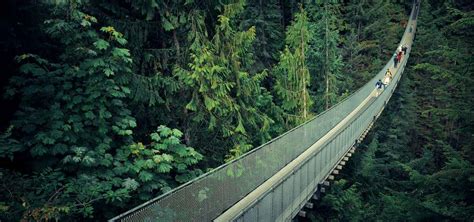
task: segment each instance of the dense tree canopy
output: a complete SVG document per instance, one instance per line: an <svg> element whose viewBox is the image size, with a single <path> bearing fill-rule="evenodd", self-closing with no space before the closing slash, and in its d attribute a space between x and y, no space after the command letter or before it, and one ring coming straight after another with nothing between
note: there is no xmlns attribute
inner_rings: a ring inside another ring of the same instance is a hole
<svg viewBox="0 0 474 222"><path fill-rule="evenodd" d="M215 1L177 0L66 0L19 1L10 0L1 2L2 30L0 49L4 70L0 78L1 101L0 134L0 221L105 220L161 194L266 142L336 104L371 78L391 55L402 34L412 2L377 0L350 1L230 0ZM407 214L411 220L472 220L473 128L473 4L469 1L428 0L422 3L419 31L407 74L378 125L345 175L317 207L328 214L312 214L312 219L361 220L406 220Z"/></svg>
<svg viewBox="0 0 474 222"><path fill-rule="evenodd" d="M474 219L473 194L474 183L472 177L474 170L473 139L472 135L474 123L472 118L474 102L472 98L473 92L473 51L472 32L473 28L472 17L473 4L468 2L426 1L421 4L417 35L406 73L402 78L399 91L394 94L394 100L390 103L365 143L361 145L361 151L356 156L343 180L336 182L328 195L324 197L311 217L315 221L330 219L363 221L368 220L395 221L470 221Z"/></svg>

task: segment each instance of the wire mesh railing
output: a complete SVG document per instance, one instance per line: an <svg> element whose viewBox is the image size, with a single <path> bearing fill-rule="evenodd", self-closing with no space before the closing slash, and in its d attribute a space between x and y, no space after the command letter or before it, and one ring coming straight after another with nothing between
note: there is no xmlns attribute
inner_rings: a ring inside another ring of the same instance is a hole
<svg viewBox="0 0 474 222"><path fill-rule="evenodd" d="M382 78L387 68L391 66L393 62L388 62L382 70L370 81L343 101L310 120L278 137L258 147L235 160L219 167L205 174L112 219L109 221L209 221L214 219L270 178L315 143L345 118L373 92L375 80ZM285 195L290 182L285 182L268 191L276 194L270 197L264 196L258 201L264 204L247 207L247 213L243 212L237 219L242 221L246 217L253 218L251 212L257 212L257 219L288 219L288 215L294 215L294 211L305 201L310 193L314 191L314 185L323 178L349 146L372 121L371 117L382 109L384 104L390 96L396 84L391 84L387 89L388 93L383 93L372 102L370 106L341 132L336 138L327 143L327 149L321 149L320 155L316 155L310 160L301 165L296 175L291 181L293 188L290 195ZM415 25L414 16L410 16L410 20L401 42L412 44L408 26ZM258 217L259 214L268 215L268 217ZM400 75L395 75L394 81L398 79ZM285 211L290 213L283 215ZM403 64L407 63L405 58Z"/></svg>

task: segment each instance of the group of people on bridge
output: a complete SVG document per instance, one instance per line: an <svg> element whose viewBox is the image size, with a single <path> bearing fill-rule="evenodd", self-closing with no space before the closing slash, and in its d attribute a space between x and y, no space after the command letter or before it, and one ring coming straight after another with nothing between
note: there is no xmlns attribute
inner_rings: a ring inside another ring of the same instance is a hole
<svg viewBox="0 0 474 222"><path fill-rule="evenodd" d="M397 68L398 63L401 61L403 55L405 55L408 48L406 45L401 45L396 49L398 50L394 53L393 57L394 63L394 68Z"/></svg>
<svg viewBox="0 0 474 222"><path fill-rule="evenodd" d="M392 71L391 73L390 68L388 68L385 74L383 81L380 79L377 81L375 85L377 90L376 96L378 96L379 95L381 90L385 88L389 83L392 80L393 76ZM408 47L405 45L400 45L397 49L393 56L394 65L394 69L396 69L398 64L401 60L403 55L405 55L407 52Z"/></svg>

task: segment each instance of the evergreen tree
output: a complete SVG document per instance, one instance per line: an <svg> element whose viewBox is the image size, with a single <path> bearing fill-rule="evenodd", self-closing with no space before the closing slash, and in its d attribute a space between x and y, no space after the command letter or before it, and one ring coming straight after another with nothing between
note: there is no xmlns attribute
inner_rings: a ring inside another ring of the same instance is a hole
<svg viewBox="0 0 474 222"><path fill-rule="evenodd" d="M253 72L271 68L278 60L278 51L282 50L283 42L281 41L284 37L284 32L282 24L281 26L282 14L281 16L279 1L273 0L267 1L257 0L246 1L248 2L242 15L242 20L241 25L245 30L255 25L256 31L256 37L253 50L256 58L254 65L251 67Z"/></svg>
<svg viewBox="0 0 474 222"><path fill-rule="evenodd" d="M440 5L435 1L422 3L421 14L418 18L417 38L409 62L416 65L408 66L398 90L373 129L376 133L375 138L368 136L369 145L362 144L363 152L354 165L350 182L358 184L358 191L366 204L362 218L385 221L390 220L401 221L472 220L474 210L472 206L473 184L469 176L474 172L472 154L472 136L467 130L471 130L473 125L472 118L466 117L472 114L472 100L469 95L472 94L472 58L467 56L472 49L472 43L462 40L472 35L471 14L465 10L472 10L472 4L447 2ZM331 202L333 195L348 196L353 192L343 190L344 194L330 194L328 200L323 200L328 211L340 209L338 202ZM324 219L332 216L323 214ZM355 212L356 217L361 216Z"/></svg>
<svg viewBox="0 0 474 222"><path fill-rule="evenodd" d="M59 52L48 59L32 54L24 54L17 57L21 65L19 74L12 77L6 95L20 97L19 109L15 114L8 132L0 136L0 158L9 157L12 165L21 163L22 171L0 168L1 187L1 210L8 212L0 217L5 220L72 220L72 218L90 218L103 219L114 215L114 211L106 211L107 208L138 202L135 197L131 202L130 195L137 194L144 201L201 173L190 168L203 157L191 148L180 144L181 131L162 127L151 135L151 143L144 145L133 141L133 130L137 125L128 107L130 90L128 86L133 63L129 50L125 48L127 40L111 26L96 28L98 19L80 10L85 6L74 1L57 7L52 18L45 21L45 32L54 40Z"/></svg>
<svg viewBox="0 0 474 222"><path fill-rule="evenodd" d="M339 29L342 29L341 22L337 17L339 13L338 10L339 5L325 1L324 3L315 5L310 8L311 22L311 29L314 33L312 36L309 57L312 62L313 60L312 66L310 66L311 73L314 73L312 88L316 93L314 100L318 103L315 107L315 112L321 112L336 104L341 98L344 92L341 88L342 80L343 82L342 67L344 66L339 46L341 40L339 34Z"/></svg>
<svg viewBox="0 0 474 222"><path fill-rule="evenodd" d="M258 106L264 92L261 83L267 72L255 73L248 72L253 63L252 54L252 45L255 38L255 26L245 31L238 31L233 27L232 20L237 15L242 12L244 4L241 0L235 3L226 5L218 19L219 22L215 29L215 34L209 41L206 37L208 33L190 33L194 41L191 47L191 61L186 68L177 67L175 74L191 92L191 98L186 108L193 112L191 121L199 125L205 123L208 127L208 135L200 134L196 137L208 143L207 137L215 138L230 149L226 151L228 160L232 159L241 155L252 148L250 135L259 135L263 138L268 138L268 131L269 125L272 121ZM222 155L223 151L218 151L212 146L201 144L209 148L209 156ZM202 21L197 24L202 26ZM205 31L204 27L199 29Z"/></svg>
<svg viewBox="0 0 474 222"><path fill-rule="evenodd" d="M312 103L309 96L310 75L307 66L307 59L308 43L310 39L309 25L307 15L302 6L300 6L300 12L295 15L295 19L291 26L289 26L286 35L286 45L285 50L281 53L280 60L274 71L276 76L275 90L277 95L281 102L281 106L285 113L286 124L290 127L300 124L307 120L311 116L310 111Z"/></svg>
<svg viewBox="0 0 474 222"><path fill-rule="evenodd" d="M343 45L342 53L345 64L344 70L347 74L343 81L349 83L342 86L350 91L355 90L362 86L369 80L380 70L388 59L392 56L394 47L396 48L406 23L408 10L404 10L398 2L384 1L367 1L350 1L344 4L343 12L343 18L347 25L347 29L342 39ZM346 77L350 75L350 80Z"/></svg>

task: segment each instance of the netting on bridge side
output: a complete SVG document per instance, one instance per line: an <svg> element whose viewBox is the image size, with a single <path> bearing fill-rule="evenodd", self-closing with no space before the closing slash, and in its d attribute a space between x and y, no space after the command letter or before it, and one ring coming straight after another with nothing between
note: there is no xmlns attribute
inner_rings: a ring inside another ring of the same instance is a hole
<svg viewBox="0 0 474 222"><path fill-rule="evenodd" d="M391 63L389 62L376 76L357 91L343 101L309 121L264 144L239 158L177 188L161 196L151 200L131 210L110 220L112 221L211 221L231 206L240 200L298 156L323 136L358 106L374 89L374 81L382 77ZM356 131L367 123L355 123L344 132L345 142L335 141L327 146L332 148L322 152L323 155L308 163L304 171L298 172L298 182L299 192L303 191L308 183L315 183L304 175L314 175L314 178L319 179L324 176L320 173L329 170L329 166L336 160L330 156L339 155L344 151L340 147L348 144L349 140L354 141L356 137ZM294 201L289 195L285 195L284 203ZM281 194L286 193L284 186L277 191ZM293 196L297 198L297 191L292 190ZM403 38L406 38L407 29ZM269 201L265 199L261 201Z"/></svg>
<svg viewBox="0 0 474 222"><path fill-rule="evenodd" d="M342 102L326 112L259 147L238 159L215 170L159 198L152 200L133 210L133 213L126 213L119 219L145 221L187 221L191 218L200 221L208 221L213 219L229 207L245 196L295 158L325 134L353 110L373 89L374 84L370 83Z"/></svg>
<svg viewBox="0 0 474 222"><path fill-rule="evenodd" d="M403 72L408 59L410 50L408 51L396 72L394 78L384 91L377 97L371 97L368 101L366 107L363 107L363 112L355 116L347 126L324 144L321 149L294 168L293 172L271 188L252 204L238 214L233 219L237 221L287 221L291 220L311 197L315 191L318 184L322 182L351 147L356 139L365 131L371 122L375 121L374 117L380 113L392 95ZM412 23L416 28L416 21L410 20L409 24L400 43L409 45L411 50L411 44L414 36L409 32L409 27ZM386 69L394 64L390 61L381 72L370 81L365 87L371 87L370 90L373 90L373 84L378 79L384 75ZM412 15L416 12L412 9Z"/></svg>

